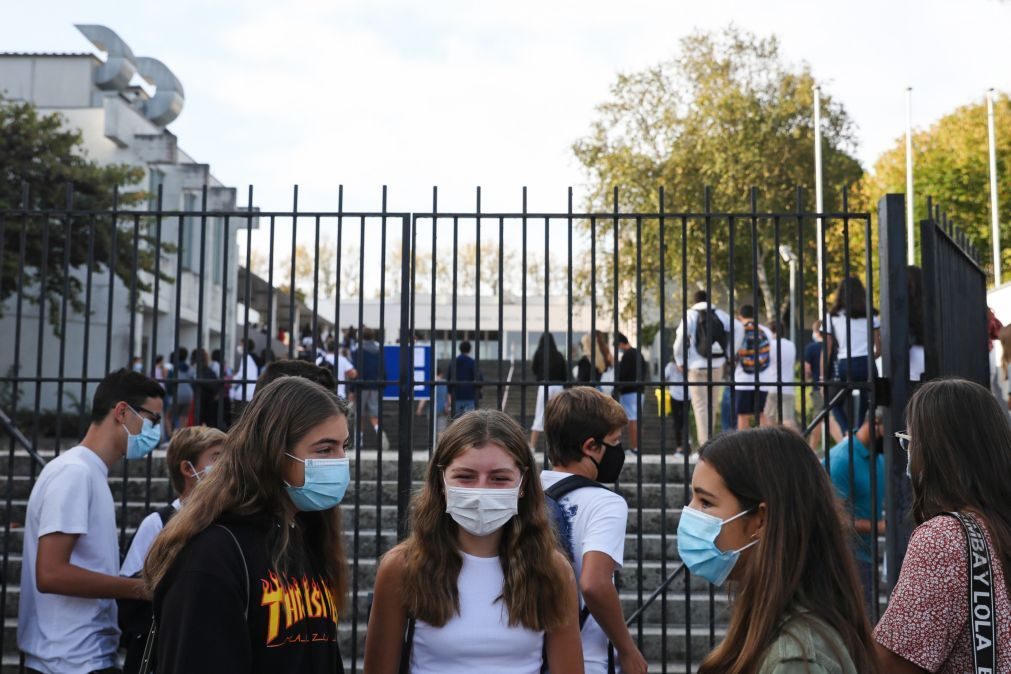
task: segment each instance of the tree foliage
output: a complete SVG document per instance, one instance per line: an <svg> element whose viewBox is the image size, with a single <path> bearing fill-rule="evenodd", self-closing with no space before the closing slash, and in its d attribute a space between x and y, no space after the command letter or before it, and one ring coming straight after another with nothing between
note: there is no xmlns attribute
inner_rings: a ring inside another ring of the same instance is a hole
<svg viewBox="0 0 1011 674"><path fill-rule="evenodd" d="M622 212L658 212L658 188L665 188L663 211L702 212L704 189L710 188L713 211L742 213L750 210L750 187L758 188L757 211L796 213L798 188L804 189L804 209L814 210L814 159L813 90L816 83L807 65L794 68L783 62L776 37L765 38L731 27L718 34L700 33L682 39L677 57L640 72L619 75L588 134L572 147L588 174L591 191L589 208L599 213L613 209L613 187L620 186L618 206ZM709 238L705 218L692 216L687 222L687 283L700 288L706 280L707 242L716 301L726 302L730 278L730 241L734 240L733 281L736 306L750 301L758 289L768 315L773 315L776 222L771 218L756 222L757 239L752 246L751 219L735 219L732 237L728 217L709 219ZM860 178L863 170L853 155L856 144L853 125L841 104L823 93L822 132L826 212L840 209L843 189ZM634 251L637 238L642 242L641 284L635 284L637 264L634 252L617 255L619 287L642 292L655 305L660 287L660 223L655 218L642 220L641 233L633 219L619 223L619 250ZM681 224L677 219L666 219L664 277L678 279L682 272ZM807 296L815 295L815 222L807 218L802 222ZM605 217L594 223L599 249L612 250L614 223ZM614 284L610 256L603 256L599 265L598 293L609 293ZM781 219L781 242L799 246L797 219ZM664 282L670 317L680 315L680 292L672 292ZM829 259L840 259L840 236L828 235ZM622 292L627 302L621 309L626 316L631 315L636 292ZM863 234L851 231L851 247L858 247ZM854 255L853 271L862 269L863 255ZM789 282L783 271L783 288Z"/></svg>
<svg viewBox="0 0 1011 674"><path fill-rule="evenodd" d="M66 128L65 120L60 114L40 115L32 104L0 101L0 227L3 247L0 259L0 303L21 289L25 299L35 304L45 297L50 321L57 328L64 293L72 310L83 313L82 282L74 270L90 269L97 274L114 266L114 274L129 285L137 268L149 273L137 275L137 290L149 290L151 274L155 268L154 237L145 218L138 221L138 266L133 265L134 218L115 221L109 215L77 216L48 212L73 206L74 210L101 211L112 209L115 189L137 184L144 176L143 169L126 165L99 166L83 153L81 132ZM147 197L142 191L121 193L118 206L125 209ZM37 212L28 214L8 211L24 208Z"/></svg>
<svg viewBox="0 0 1011 674"><path fill-rule="evenodd" d="M913 132L915 215L917 222L926 217L926 205L928 196L962 229L981 252L984 267L992 274L991 210L990 203L987 111L985 100L961 107L940 119L927 129ZM994 99L998 192L1002 247L1001 251L1002 267L1006 269L1011 263L1011 185L1008 178L1011 167L1011 100L1006 93ZM890 192L906 192L905 141L903 137L877 159L872 173L866 177L861 188L870 203L876 203L880 197Z"/></svg>

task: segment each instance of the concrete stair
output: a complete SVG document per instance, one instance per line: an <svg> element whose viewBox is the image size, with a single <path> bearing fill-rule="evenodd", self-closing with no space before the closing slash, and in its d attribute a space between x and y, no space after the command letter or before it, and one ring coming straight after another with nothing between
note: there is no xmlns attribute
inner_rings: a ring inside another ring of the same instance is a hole
<svg viewBox="0 0 1011 674"><path fill-rule="evenodd" d="M625 565L620 578L620 594L624 613L629 616L678 564L675 534L685 496L684 477L692 468L645 451L637 457L629 457L618 486L630 505ZM381 454L372 448L361 449L352 460L353 483L342 506L348 555L353 561L353 599L339 635L347 669L361 668L366 622L377 558L396 544L397 446L395 431L390 435L391 449ZM694 577L686 584L681 575L661 598L651 605L632 628L653 671L693 672L702 655L710 649L710 614L715 622L715 639L721 639L729 608L726 593L718 591L711 598L709 584ZM7 579L3 631L3 657L0 674L17 671L16 622L25 511L33 480L31 459L19 452L13 459L13 477L5 486L0 506L6 526L0 533L7 556L3 572ZM127 539L144 516L172 498L161 449L148 459L112 469L109 482L117 505L117 518ZM429 456L427 446L418 441L412 456L412 474L415 489L420 487ZM519 406L518 396L510 394L511 405ZM528 395L531 417L535 394ZM689 643L691 667L686 669ZM73 446L73 441L64 441L62 447ZM642 482L635 480L641 469Z"/></svg>

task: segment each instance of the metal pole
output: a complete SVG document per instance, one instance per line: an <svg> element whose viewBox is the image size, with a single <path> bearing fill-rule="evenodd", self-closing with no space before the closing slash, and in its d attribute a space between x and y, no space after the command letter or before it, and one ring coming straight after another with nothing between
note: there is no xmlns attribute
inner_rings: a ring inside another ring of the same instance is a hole
<svg viewBox="0 0 1011 674"><path fill-rule="evenodd" d="M789 300L790 304L790 339L796 347L799 347L797 332L798 321L797 310L796 284L798 269L798 264L795 259L791 259L789 263L790 280L789 281L790 286L789 290L790 296Z"/></svg>
<svg viewBox="0 0 1011 674"><path fill-rule="evenodd" d="M912 106L911 101L912 87L907 87L906 106L906 206L907 262L910 266L915 264L915 248L914 185L912 131Z"/></svg>
<svg viewBox="0 0 1011 674"><path fill-rule="evenodd" d="M999 207L997 185L995 125L993 102L994 89L990 88L987 93L988 138L989 142L989 163L991 210L994 281L994 288L999 287L1002 281L1000 248Z"/></svg>
<svg viewBox="0 0 1011 674"><path fill-rule="evenodd" d="M823 241L825 222L822 215L824 211L823 190L821 118L821 105L820 86L814 86L815 172L816 218L815 222L817 242L817 279L818 315L819 319L824 319L824 278Z"/></svg>

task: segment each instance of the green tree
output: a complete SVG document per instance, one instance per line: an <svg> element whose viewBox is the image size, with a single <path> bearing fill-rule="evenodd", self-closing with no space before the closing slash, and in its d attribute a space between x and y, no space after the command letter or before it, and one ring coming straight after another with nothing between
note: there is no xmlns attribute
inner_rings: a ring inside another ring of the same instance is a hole
<svg viewBox="0 0 1011 674"><path fill-rule="evenodd" d="M66 128L66 120L59 114L39 115L34 105L0 100L0 226L3 247L0 262L0 303L18 291L19 276L25 299L37 304L44 296L53 328L59 327L60 300L65 293L71 309L83 313L82 282L72 271L87 267L92 250L92 272L109 271L115 241L115 274L129 285L135 273L133 262L134 229L132 216L115 222L107 215L70 217L51 210L67 209L69 185L73 187L73 209L97 212L112 209L115 189L137 184L144 176L143 169L126 165L100 166L89 160L81 148L81 132ZM153 229L147 219L140 219L137 268L148 273L136 275L138 290L149 290L155 263ZM141 190L120 193L119 208L127 208L147 198ZM25 207L34 212L7 212ZM24 266L20 266L23 236ZM164 244L164 252L175 248ZM64 273L65 262L71 273Z"/></svg>
<svg viewBox="0 0 1011 674"><path fill-rule="evenodd" d="M926 204L928 195L967 234L974 245L980 250L984 266L992 276L992 254L987 113L985 100L961 107L940 119L925 130L915 131L913 135L915 214L917 222L926 217ZM1011 100L1006 93L994 99L999 208L1002 247L1001 252L1002 268L1006 269L1011 263L1011 186L1008 179L1011 168ZM861 189L872 204L888 192L906 192L905 141L903 136L877 159L872 172L865 179Z"/></svg>
<svg viewBox="0 0 1011 674"><path fill-rule="evenodd" d="M658 187L665 187L664 211L702 212L704 188L710 187L713 211L746 213L750 207L750 188L758 187L758 212L797 212L797 187L805 189L804 209L814 209L814 165L813 90L816 83L807 65L793 68L783 62L776 37L764 38L731 27L718 34L700 33L682 39L678 56L643 71L619 76L589 133L572 147L588 174L591 191L588 207L598 213L613 209L613 187L620 186L618 206L622 212L658 212ZM751 219L734 219L734 304L750 303L755 292L754 276L768 317L774 315L776 219L759 219L756 243L751 245ZM823 157L826 212L840 209L843 189L860 178L863 170L853 155L856 143L853 126L842 104L822 94ZM641 220L642 280L643 305L656 307L660 289L660 228L657 218ZM635 301L637 222L626 219L619 224L618 284L625 303L620 309L630 317ZM710 219L709 237L715 300L725 302L730 281L730 221L726 217ZM668 321L679 316L681 292L670 290L682 273L681 220L666 219L663 293L668 294ZM694 217L687 220L687 281L692 286L704 284L706 276L706 218ZM803 221L806 296L815 297L815 222ZM614 221L599 217L595 224L599 253L613 250ZM598 293L608 297L614 282L612 256L600 255ZM841 224L830 221L826 243L831 261L840 266ZM857 273L863 268L862 230L851 223L852 270ZM798 248L797 221L780 221L781 242ZM788 273L781 271L781 299L786 302ZM584 272L581 276L584 291L588 280Z"/></svg>

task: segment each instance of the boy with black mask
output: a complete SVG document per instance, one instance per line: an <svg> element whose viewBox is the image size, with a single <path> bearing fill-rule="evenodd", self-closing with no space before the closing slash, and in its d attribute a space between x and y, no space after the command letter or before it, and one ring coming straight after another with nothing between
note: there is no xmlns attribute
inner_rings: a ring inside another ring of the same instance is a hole
<svg viewBox="0 0 1011 674"><path fill-rule="evenodd" d="M628 419L622 405L592 387L575 387L561 392L548 403L545 415L545 431L552 470L543 470L541 480L564 548L571 558L578 581L581 605L580 620L585 669L588 674L602 674L615 671L615 659L612 644L625 674L645 674L647 664L625 625L618 594L613 582L614 572L622 567L628 508L624 499L599 483L616 483L626 458L619 439Z"/></svg>

